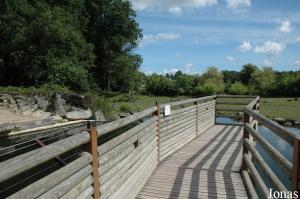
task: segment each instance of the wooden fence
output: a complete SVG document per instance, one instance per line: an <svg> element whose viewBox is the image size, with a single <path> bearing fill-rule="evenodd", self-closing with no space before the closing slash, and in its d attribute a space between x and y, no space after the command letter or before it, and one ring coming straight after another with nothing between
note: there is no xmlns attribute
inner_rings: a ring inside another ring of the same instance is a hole
<svg viewBox="0 0 300 199"><path fill-rule="evenodd" d="M37 149L18 155L0 163L0 186L6 189L0 193L1 196L11 198L132 198L136 196L160 161L191 140L210 126L214 125L215 111L215 96L211 96L169 103L172 114L166 117L164 111L166 105L158 105L119 120L97 126L91 121L87 123L86 130L78 132L58 141ZM62 167L43 172L51 160L64 156L68 161ZM29 131L24 133L38 135L39 129L33 132ZM22 183L17 183L29 178L33 178ZM37 173L41 175L31 175Z"/></svg>
<svg viewBox="0 0 300 199"><path fill-rule="evenodd" d="M266 181L271 182L271 186L274 190L287 192L288 190L300 192L299 186L300 178L300 136L298 136L294 133L283 127L277 123L267 118L259 113L259 97L257 97L244 108L244 119L243 152L242 175L250 198L256 198L260 196L264 198L268 198L270 194L270 186L266 186ZM275 135L280 139L289 144L293 147L293 160L291 162L282 154L266 139L258 132L258 123L267 128ZM288 176L291 181L291 187L286 187L262 157L255 147L255 143L259 143L264 150L276 163L284 173ZM267 180L262 177L262 176L266 176ZM257 186L257 189L253 188Z"/></svg>
<svg viewBox="0 0 300 199"><path fill-rule="evenodd" d="M244 119L243 152L243 161L241 172L249 197L255 198L261 195L265 198L269 193L268 187L263 179L262 175L267 176L275 190L283 191L292 190L299 190L300 163L300 138L285 128L259 114L259 97L247 96L211 96L180 101L155 106L125 118L108 123L99 125L94 121L85 121L72 123L68 125L51 126L53 132L57 134L61 128L66 129L70 126L75 126L77 130L57 141L50 142L48 145L16 155L0 163L0 197L13 198L134 198L150 176L159 162L193 139L215 123L215 111L241 111L240 107L231 107L238 105L248 105L243 108ZM269 129L276 135L293 147L293 158L292 163L262 136L258 132L258 123ZM276 162L291 180L291 187L286 187L262 157L255 147L256 142L260 144L271 158ZM21 134L37 140L43 131L49 131L49 127L21 132L14 132L9 135L4 135L7 140ZM171 109L171 115L167 116L165 110L167 104ZM50 167L54 160L62 160L54 167ZM230 107L222 107L218 105L225 105ZM82 124L86 126L82 131Z"/></svg>

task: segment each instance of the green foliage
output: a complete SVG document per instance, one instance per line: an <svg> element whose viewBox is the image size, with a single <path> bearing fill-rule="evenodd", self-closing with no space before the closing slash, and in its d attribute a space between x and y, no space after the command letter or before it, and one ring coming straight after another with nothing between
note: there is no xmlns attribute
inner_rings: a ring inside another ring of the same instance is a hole
<svg viewBox="0 0 300 199"><path fill-rule="evenodd" d="M224 90L224 85L216 82L210 81L208 81L201 85L198 85L195 90L195 93L199 95L206 95L219 94L223 92Z"/></svg>
<svg viewBox="0 0 300 199"><path fill-rule="evenodd" d="M247 85L250 84L253 79L253 76L256 70L258 70L258 67L252 64L246 64L246 66L245 64L240 72L240 76L241 80L242 83Z"/></svg>
<svg viewBox="0 0 300 199"><path fill-rule="evenodd" d="M46 85L42 85L39 87L13 87L15 86L0 87L0 93L15 94L30 95L49 96L50 96L55 93L70 93L72 92L69 88L61 86L62 85L56 85L44 84Z"/></svg>
<svg viewBox="0 0 300 199"><path fill-rule="evenodd" d="M256 90L259 90L262 94L266 94L274 88L276 79L276 76L272 68L270 67L263 67L261 70L259 69L255 71L253 76L253 80Z"/></svg>
<svg viewBox="0 0 300 199"><path fill-rule="evenodd" d="M131 80L142 61L141 56L134 54L133 50L137 45L142 36L141 32L135 19L135 13L129 1L127 0L104 0L100 1L87 1L86 6L87 15L89 18L87 32L87 39L95 45L94 52L97 58L96 61L96 67L92 69L95 79L103 89L123 90L132 88Z"/></svg>
<svg viewBox="0 0 300 199"><path fill-rule="evenodd" d="M123 112L130 112L134 110L134 109L131 105L127 104L123 103L125 104L121 104L119 108L120 111Z"/></svg>
<svg viewBox="0 0 300 199"><path fill-rule="evenodd" d="M239 95L243 95L248 93L248 88L240 82L236 82L232 84L231 85L229 89L229 94Z"/></svg>
<svg viewBox="0 0 300 199"><path fill-rule="evenodd" d="M84 0L60 1L41 0L39 1L2 0L0 7L0 85L31 86L45 84L57 84L69 87L77 91L86 91L93 87L111 88L119 90L134 89L138 87L136 84L138 78L131 78L137 76L137 70L141 62L140 56L133 53L133 51L141 37L141 32L135 19L135 14L129 1L119 0L88 1Z"/></svg>
<svg viewBox="0 0 300 199"><path fill-rule="evenodd" d="M198 85L195 90L196 93L201 95L205 95L222 93L224 90L225 86L223 80L223 76L221 72L219 72L217 68L213 67L209 67L205 73L200 77L200 81Z"/></svg>
<svg viewBox="0 0 300 199"><path fill-rule="evenodd" d="M236 71L232 71L224 70L222 71L223 77L223 79L225 84L229 84L240 81L241 77L240 76L240 72Z"/></svg>

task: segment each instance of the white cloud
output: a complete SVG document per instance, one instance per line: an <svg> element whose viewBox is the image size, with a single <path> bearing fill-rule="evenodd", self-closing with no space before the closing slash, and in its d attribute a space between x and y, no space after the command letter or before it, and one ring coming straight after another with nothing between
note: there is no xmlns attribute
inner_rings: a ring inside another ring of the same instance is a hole
<svg viewBox="0 0 300 199"><path fill-rule="evenodd" d="M231 61L229 62L234 62L235 60L235 58L231 56L226 56L226 58L225 56L226 60Z"/></svg>
<svg viewBox="0 0 300 199"><path fill-rule="evenodd" d="M174 74L180 70L176 68L172 68L170 69L166 69L162 72L165 74L169 73L170 74Z"/></svg>
<svg viewBox="0 0 300 199"><path fill-rule="evenodd" d="M227 4L227 8L231 9L232 10L239 11L243 11L249 7L251 6L251 0L226 0Z"/></svg>
<svg viewBox="0 0 300 199"><path fill-rule="evenodd" d="M175 55L176 57L180 57L181 55L181 53L176 53Z"/></svg>
<svg viewBox="0 0 300 199"><path fill-rule="evenodd" d="M295 65L300 66L300 60L298 61L297 62L296 60Z"/></svg>
<svg viewBox="0 0 300 199"><path fill-rule="evenodd" d="M243 52L247 52L251 50L252 50L253 47L252 46L250 42L248 42L244 41L238 48L239 51Z"/></svg>
<svg viewBox="0 0 300 199"><path fill-rule="evenodd" d="M178 33L160 33L156 34L145 34L143 35L143 39L144 41L157 40L157 41L162 40L176 40L180 38L182 36Z"/></svg>
<svg viewBox="0 0 300 199"><path fill-rule="evenodd" d="M263 45L259 46L257 46L254 48L254 52L259 53L271 55L279 54L284 50L285 46L282 44L280 44L275 42L269 41L265 42L264 41Z"/></svg>
<svg viewBox="0 0 300 199"><path fill-rule="evenodd" d="M166 10L174 14L176 14L181 13L183 9L198 8L210 6L218 4L218 0L131 0L134 9L139 11L142 10L153 10L155 9Z"/></svg>
<svg viewBox="0 0 300 199"><path fill-rule="evenodd" d="M176 7L172 7L168 9L169 12L175 15L179 15L178 16L182 14L182 10L183 11L181 7L175 6Z"/></svg>
<svg viewBox="0 0 300 199"><path fill-rule="evenodd" d="M184 66L186 69L186 73L191 73L191 69L193 66L193 64L191 63L189 63Z"/></svg>
<svg viewBox="0 0 300 199"><path fill-rule="evenodd" d="M287 20L285 21L278 22L280 23L280 26L276 29L279 29L277 30L283 33L288 33L292 31L291 22Z"/></svg>

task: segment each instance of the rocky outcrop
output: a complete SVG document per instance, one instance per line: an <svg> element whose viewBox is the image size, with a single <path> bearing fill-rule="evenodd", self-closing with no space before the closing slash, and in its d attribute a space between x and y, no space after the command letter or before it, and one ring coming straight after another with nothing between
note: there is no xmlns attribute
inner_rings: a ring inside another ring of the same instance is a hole
<svg viewBox="0 0 300 199"><path fill-rule="evenodd" d="M104 121L102 122L106 121L106 120L102 111L101 110L97 110L99 111L94 112L92 118L93 119L99 121Z"/></svg>
<svg viewBox="0 0 300 199"><path fill-rule="evenodd" d="M15 126L13 124L9 123L3 123L5 124L0 124L0 135L2 133L9 132L15 128Z"/></svg>
<svg viewBox="0 0 300 199"><path fill-rule="evenodd" d="M77 110L69 112L67 112L65 116L66 118L66 119L74 121L72 120L84 120L91 119L92 115L92 111L89 109L85 110Z"/></svg>
<svg viewBox="0 0 300 199"><path fill-rule="evenodd" d="M279 117L271 119L276 122L281 124L287 121L283 118Z"/></svg>
<svg viewBox="0 0 300 199"><path fill-rule="evenodd" d="M72 106L79 107L86 109L90 108L92 104L92 98L90 96L86 96L77 94L72 93L74 94L64 94L63 97L66 101L68 103L72 105Z"/></svg>

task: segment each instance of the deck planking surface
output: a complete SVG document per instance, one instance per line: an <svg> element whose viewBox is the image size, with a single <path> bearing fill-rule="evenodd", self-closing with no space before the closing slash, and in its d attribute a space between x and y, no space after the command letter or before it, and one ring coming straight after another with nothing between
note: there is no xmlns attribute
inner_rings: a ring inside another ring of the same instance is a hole
<svg viewBox="0 0 300 199"><path fill-rule="evenodd" d="M183 198L248 198L242 179L239 172L242 159L242 127L229 125L214 125L187 144L175 152L159 163L157 167L137 197L141 199L168 198L176 199Z"/></svg>

